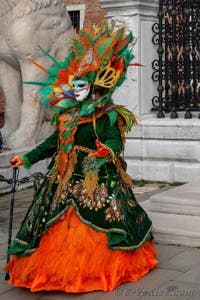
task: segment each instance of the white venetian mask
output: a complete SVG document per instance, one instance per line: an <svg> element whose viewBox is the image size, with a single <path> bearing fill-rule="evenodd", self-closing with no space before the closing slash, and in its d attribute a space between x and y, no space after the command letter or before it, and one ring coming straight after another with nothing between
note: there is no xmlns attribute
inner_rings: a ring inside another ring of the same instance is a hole
<svg viewBox="0 0 200 300"><path fill-rule="evenodd" d="M91 84L86 81L79 79L81 80L72 80L73 85L73 89L76 100L79 101L85 100L89 94L90 90Z"/></svg>

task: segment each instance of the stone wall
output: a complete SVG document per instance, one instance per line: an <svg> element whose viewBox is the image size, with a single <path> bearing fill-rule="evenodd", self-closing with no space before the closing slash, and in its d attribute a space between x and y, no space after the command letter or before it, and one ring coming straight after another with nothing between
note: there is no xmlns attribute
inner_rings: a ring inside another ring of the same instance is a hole
<svg viewBox="0 0 200 300"><path fill-rule="evenodd" d="M0 128L2 128L4 123L4 112L5 100L2 89L0 87Z"/></svg>

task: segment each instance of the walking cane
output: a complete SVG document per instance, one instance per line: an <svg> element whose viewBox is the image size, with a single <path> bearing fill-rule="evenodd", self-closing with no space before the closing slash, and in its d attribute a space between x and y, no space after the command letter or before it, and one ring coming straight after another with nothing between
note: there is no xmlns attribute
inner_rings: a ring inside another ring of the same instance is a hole
<svg viewBox="0 0 200 300"><path fill-rule="evenodd" d="M8 246L7 250L8 252L11 246L12 238L13 216L14 206L14 196L15 194L17 181L19 170L18 168L13 168L12 186L11 192L10 207L9 222L8 239ZM5 280L9 280L9 271L7 271L5 276ZM9 255L7 251L7 263L9 263L10 259L10 253Z"/></svg>

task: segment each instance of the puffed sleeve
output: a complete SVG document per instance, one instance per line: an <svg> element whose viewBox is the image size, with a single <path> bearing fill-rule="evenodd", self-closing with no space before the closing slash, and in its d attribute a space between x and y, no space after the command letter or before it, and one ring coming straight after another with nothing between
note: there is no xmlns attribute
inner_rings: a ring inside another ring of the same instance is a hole
<svg viewBox="0 0 200 300"><path fill-rule="evenodd" d="M96 129L99 140L113 152L113 154L118 155L121 153L123 147L123 143L121 134L119 129L117 119L115 123L111 125L110 119L109 119L108 115L104 115L103 117L96 121Z"/></svg>

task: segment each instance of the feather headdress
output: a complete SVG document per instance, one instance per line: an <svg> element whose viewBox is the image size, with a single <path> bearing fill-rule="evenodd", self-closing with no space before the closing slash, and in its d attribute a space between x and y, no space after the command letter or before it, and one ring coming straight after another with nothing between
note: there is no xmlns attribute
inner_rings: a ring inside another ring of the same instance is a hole
<svg viewBox="0 0 200 300"><path fill-rule="evenodd" d="M42 103L45 107L60 108L66 109L77 105L77 102L74 98L72 90L72 78L81 78L86 80L92 84L93 88L93 106L98 103L100 106L107 104L107 101L116 88L122 84L125 79L128 67L134 56L131 47L133 44L134 38L131 32L126 33L126 27L123 26L115 30L115 25L112 21L110 25L106 22L101 26L96 25L85 28L75 33L72 39L69 53L64 62L60 62L43 49L40 47L44 54L48 56L54 63L54 68L47 69L32 60L33 63L48 74L48 78L42 82L28 82L26 83L41 85L40 94L42 99ZM87 108L86 104L85 111Z"/></svg>

